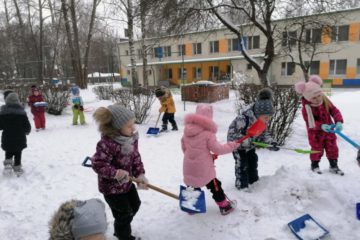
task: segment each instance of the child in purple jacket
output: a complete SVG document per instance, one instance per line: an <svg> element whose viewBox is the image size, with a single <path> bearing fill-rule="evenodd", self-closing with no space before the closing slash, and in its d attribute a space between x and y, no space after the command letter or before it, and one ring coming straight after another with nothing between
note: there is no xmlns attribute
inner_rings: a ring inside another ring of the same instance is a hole
<svg viewBox="0 0 360 240"><path fill-rule="evenodd" d="M94 117L99 126L99 130L102 135L101 140L97 143L96 152L92 158L92 166L94 170L98 175L98 183L99 191L103 194L105 199L112 211L113 216L115 219L114 224L115 236L119 239L137 239L131 233L131 222L140 207L141 202L135 185L131 182L129 177L135 177L143 183L136 186L140 189L147 189L147 185L148 181L145 176L145 170L138 149L138 138L139 136L134 127L135 119L134 113L122 106L114 104L106 108L102 107L98 108L94 113Z"/></svg>

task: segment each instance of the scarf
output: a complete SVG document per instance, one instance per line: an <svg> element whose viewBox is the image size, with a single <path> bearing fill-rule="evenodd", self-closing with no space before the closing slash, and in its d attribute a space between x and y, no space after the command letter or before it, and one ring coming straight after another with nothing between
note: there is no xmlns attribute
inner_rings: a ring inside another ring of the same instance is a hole
<svg viewBox="0 0 360 240"><path fill-rule="evenodd" d="M136 140L138 140L139 136L139 134L140 133L136 132L131 136L130 137L124 136L122 136L120 135L113 138L114 141L118 143L122 146L121 148L121 152L126 155L128 155L133 152L133 145Z"/></svg>

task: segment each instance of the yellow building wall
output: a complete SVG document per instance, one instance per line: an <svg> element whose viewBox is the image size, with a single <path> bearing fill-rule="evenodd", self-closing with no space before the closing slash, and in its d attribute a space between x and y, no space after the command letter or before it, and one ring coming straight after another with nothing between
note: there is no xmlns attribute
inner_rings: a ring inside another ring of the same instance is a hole
<svg viewBox="0 0 360 240"><path fill-rule="evenodd" d="M357 72L356 74L357 70L356 67L347 67L346 76L348 78L356 78Z"/></svg>
<svg viewBox="0 0 360 240"><path fill-rule="evenodd" d="M334 78L336 79L333 79L332 85L343 85L343 79L338 78Z"/></svg>
<svg viewBox="0 0 360 240"><path fill-rule="evenodd" d="M319 74L322 79L327 79L329 74L329 62L320 62L320 67Z"/></svg>
<svg viewBox="0 0 360 240"><path fill-rule="evenodd" d="M192 54L192 43L186 43L185 46L185 55L187 56L191 56Z"/></svg>
<svg viewBox="0 0 360 240"><path fill-rule="evenodd" d="M222 53L226 53L227 51L227 40L225 39L220 39L219 42L219 52Z"/></svg>
<svg viewBox="0 0 360 240"><path fill-rule="evenodd" d="M357 41L359 40L360 28L360 23L351 23L349 27L349 41Z"/></svg>
<svg viewBox="0 0 360 240"><path fill-rule="evenodd" d="M322 28L321 41L323 44L327 44L331 43L331 27L329 26L325 27Z"/></svg>

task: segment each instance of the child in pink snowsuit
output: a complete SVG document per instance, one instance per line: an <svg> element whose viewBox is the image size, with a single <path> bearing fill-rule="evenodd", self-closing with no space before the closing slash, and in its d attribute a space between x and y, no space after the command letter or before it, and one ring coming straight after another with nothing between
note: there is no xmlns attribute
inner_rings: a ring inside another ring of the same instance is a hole
<svg viewBox="0 0 360 240"><path fill-rule="evenodd" d="M199 104L196 109L196 113L186 115L184 133L181 140L182 146L182 150L184 154L183 165L183 169L184 181L186 185L196 188L200 188L206 186L212 192L213 197L220 209L221 214L225 215L231 212L234 208L236 203L227 199L221 186L221 182L216 177L213 155L214 153L219 155L229 153L236 149L241 144L234 142L229 142L222 145L216 140L217 124L212 120L213 112L212 105Z"/></svg>
<svg viewBox="0 0 360 240"><path fill-rule="evenodd" d="M38 131L41 129L45 130L45 122L46 124L45 115L45 107L41 106L35 106L35 103L44 101L44 97L36 86L32 86L31 89L32 94L28 97L28 104L31 108L31 113L33 114L34 118L33 117L34 120L36 131Z"/></svg>
<svg viewBox="0 0 360 240"><path fill-rule="evenodd" d="M295 90L303 96L302 101L302 114L306 124L308 135L308 140L312 150L318 151L318 153L310 154L311 166L312 171L321 174L319 163L325 149L330 165L330 172L342 175L344 174L339 168L337 163L339 152L336 140L336 136L334 133L330 133L331 127L336 122L336 129L341 131L342 129L343 118L339 110L334 105L323 93L321 89L322 79L316 75L311 75L308 82L299 82L295 84Z"/></svg>

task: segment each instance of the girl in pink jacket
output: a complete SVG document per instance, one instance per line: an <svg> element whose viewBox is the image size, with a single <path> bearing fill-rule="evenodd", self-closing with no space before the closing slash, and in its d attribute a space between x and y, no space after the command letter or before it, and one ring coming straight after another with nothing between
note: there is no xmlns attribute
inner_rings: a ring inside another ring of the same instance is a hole
<svg viewBox="0 0 360 240"><path fill-rule="evenodd" d="M338 159L339 151L336 141L336 134L328 132L331 130L331 125L336 124L336 129L341 131L342 129L343 118L340 112L334 105L323 93L321 89L322 79L316 75L311 75L308 82L299 82L295 84L295 90L303 95L302 102L302 114L306 124L309 143L312 150L318 151L318 153L310 154L311 166L312 171L322 174L318 165L325 149L330 165L330 172L342 175L345 175L339 168L337 163Z"/></svg>
<svg viewBox="0 0 360 240"><path fill-rule="evenodd" d="M186 185L196 188L200 188L206 186L212 192L213 197L220 209L221 214L225 215L233 211L236 203L235 201L230 201L226 196L221 186L221 182L216 177L215 167L214 165L213 154L221 155L223 154L230 153L241 144L234 142L229 142L222 145L216 140L217 124L212 120L213 112L212 105L199 104L196 109L196 113L186 115L184 133L181 140L183 154L184 152L183 169L184 181Z"/></svg>

